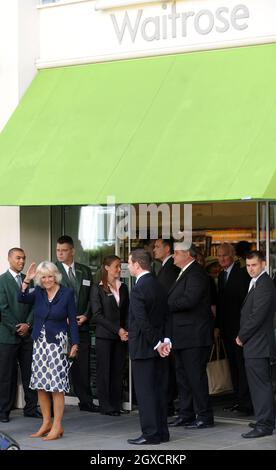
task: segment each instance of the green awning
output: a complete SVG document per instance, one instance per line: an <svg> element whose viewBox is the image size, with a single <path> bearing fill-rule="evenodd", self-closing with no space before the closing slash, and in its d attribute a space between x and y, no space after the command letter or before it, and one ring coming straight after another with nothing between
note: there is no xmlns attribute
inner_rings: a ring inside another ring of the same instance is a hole
<svg viewBox="0 0 276 470"><path fill-rule="evenodd" d="M104 204L108 195L114 195L117 203L180 202L276 198L276 44L214 51L43 70L39 72L0 136L0 205L45 205Z"/></svg>

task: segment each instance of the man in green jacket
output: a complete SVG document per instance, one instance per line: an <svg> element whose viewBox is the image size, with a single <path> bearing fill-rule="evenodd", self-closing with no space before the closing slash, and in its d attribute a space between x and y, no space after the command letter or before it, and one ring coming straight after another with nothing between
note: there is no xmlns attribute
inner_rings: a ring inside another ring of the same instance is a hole
<svg viewBox="0 0 276 470"><path fill-rule="evenodd" d="M90 367L89 363L90 351L90 344L89 321L91 317L90 298L90 292L93 280L91 271L89 267L74 261L74 242L70 236L65 235L58 238L57 243L56 252L58 260L56 264L62 276L62 285L73 288L75 294L75 298L77 309L77 321L79 329L80 344L79 345L78 356L75 360L71 368L71 373L73 385L75 393L79 399L79 406L80 410L93 412L98 411L98 407L93 404L90 385Z"/></svg>
<svg viewBox="0 0 276 470"><path fill-rule="evenodd" d="M37 392L30 389L29 387L31 372L32 355L33 343L30 334L33 318L32 307L28 305L20 304L17 299L23 280L25 276L21 273L24 267L26 258L24 251L20 248L11 248L8 253L8 260L10 268L5 273L0 276L0 310L1 314L0 331L0 422L8 422L11 409L13 408L16 396L17 386L17 368L18 362L20 367L25 398L24 416L29 417L42 417L37 408Z"/></svg>

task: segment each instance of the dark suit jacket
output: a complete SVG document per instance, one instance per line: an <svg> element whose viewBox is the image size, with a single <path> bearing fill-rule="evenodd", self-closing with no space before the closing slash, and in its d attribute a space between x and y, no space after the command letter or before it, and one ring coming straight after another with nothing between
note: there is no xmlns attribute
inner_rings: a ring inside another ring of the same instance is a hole
<svg viewBox="0 0 276 470"><path fill-rule="evenodd" d="M218 296L217 313L215 326L219 328L223 338L230 340L235 340L240 327L240 313L243 302L247 294L250 281L250 277L247 272L246 268L240 268L240 264L234 264L234 265L230 273L225 288L223 282L223 271L219 274L218 281Z"/></svg>
<svg viewBox="0 0 276 470"><path fill-rule="evenodd" d="M202 267L195 261L184 271L179 280L172 286L168 296L168 302L170 310L172 314L172 324L173 328L172 343L174 349L182 349L209 346L211 342L212 317L210 303L210 283L208 275Z"/></svg>
<svg viewBox="0 0 276 470"><path fill-rule="evenodd" d="M79 329L80 332L89 330L89 321L91 317L90 298L90 293L93 282L93 279L91 271L89 267L79 263L75 262L75 267L78 297L77 302L77 315L85 315L87 318L87 320ZM62 264L57 261L56 264L59 270L62 275L62 285L71 288L70 280Z"/></svg>
<svg viewBox="0 0 276 470"><path fill-rule="evenodd" d="M33 319L33 315L32 306L19 304L17 297L20 290L15 280L9 271L8 271L0 276L0 309L1 313L0 332L0 343L9 344L15 344L20 343L21 337L16 332L16 324L21 323L29 323L32 327ZM24 280L24 275L21 276Z"/></svg>
<svg viewBox="0 0 276 470"><path fill-rule="evenodd" d="M243 352L245 358L258 358L269 357L275 354L273 318L276 310L276 290L273 282L267 273L263 273L257 281L255 287L248 294L241 309L241 323L238 335L243 344Z"/></svg>
<svg viewBox="0 0 276 470"><path fill-rule="evenodd" d="M174 266L174 261L172 257L167 260L167 261L164 266L162 266L157 276L157 278L161 285L163 286L167 293L168 293L172 286L176 280L179 274L180 270L175 264Z"/></svg>
<svg viewBox="0 0 276 470"><path fill-rule="evenodd" d="M108 339L119 339L118 332L121 327L127 329L127 319L129 303L129 296L126 284L122 283L119 289L120 299L119 307L114 296L111 292L105 291L102 285L93 284L91 291L91 307L93 318L96 323L96 337Z"/></svg>
<svg viewBox="0 0 276 470"><path fill-rule="evenodd" d="M27 304L34 305L34 322L32 334L32 338L35 340L39 337L43 324L45 325L46 340L50 343L57 343L56 335L61 332L68 333L70 332L72 344L79 344L78 328L76 318L76 310L73 289L69 289L61 286L59 290L52 301L53 302L49 302L45 290L38 286L30 292L27 291L18 293L18 301ZM69 327L67 321L69 319Z"/></svg>
<svg viewBox="0 0 276 470"><path fill-rule="evenodd" d="M167 296L165 291L154 276L150 273L142 276L134 286L130 295L129 318L129 349L131 360L142 359L147 359L155 357L159 354L154 349L160 340L163 341L165 337L171 338L169 310L167 303Z"/></svg>

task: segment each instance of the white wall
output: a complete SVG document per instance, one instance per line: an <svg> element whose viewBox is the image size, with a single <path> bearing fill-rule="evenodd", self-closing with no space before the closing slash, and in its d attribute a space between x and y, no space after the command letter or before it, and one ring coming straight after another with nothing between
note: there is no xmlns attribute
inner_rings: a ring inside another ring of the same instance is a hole
<svg viewBox="0 0 276 470"><path fill-rule="evenodd" d="M37 0L0 0L0 132L18 104L19 101L34 77L36 72L36 66L35 64L39 49Z"/></svg>
<svg viewBox="0 0 276 470"><path fill-rule="evenodd" d="M1 225L0 234L0 273L3 273L8 268L7 255L9 249L13 247L20 247L20 213L18 207L12 207L0 206L0 227Z"/></svg>
<svg viewBox="0 0 276 470"><path fill-rule="evenodd" d="M34 77L36 72L35 62L38 55L39 44L38 39L38 25L37 0L0 0L0 131L5 125L11 115L17 106L22 96ZM0 207L0 220L1 224L0 235L0 274L8 268L7 258L7 252L12 247L21 245L20 234L20 211L19 207Z"/></svg>

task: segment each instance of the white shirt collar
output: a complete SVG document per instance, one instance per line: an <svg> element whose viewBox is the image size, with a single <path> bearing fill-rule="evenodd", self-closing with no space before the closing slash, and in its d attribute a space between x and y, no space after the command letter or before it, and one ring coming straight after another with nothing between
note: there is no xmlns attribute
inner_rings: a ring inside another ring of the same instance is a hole
<svg viewBox="0 0 276 470"><path fill-rule="evenodd" d="M227 272L227 276L229 277L229 275L235 263L234 262L226 269L223 270Z"/></svg>
<svg viewBox="0 0 276 470"><path fill-rule="evenodd" d="M164 267L164 266L171 257L172 259L172 255L167 256L165 259L164 259L162 263L162 267Z"/></svg>
<svg viewBox="0 0 276 470"><path fill-rule="evenodd" d="M183 267L180 272L177 279L178 280L187 268L194 262L195 262L194 258L193 260Z"/></svg>
<svg viewBox="0 0 276 470"><path fill-rule="evenodd" d="M256 278L252 278L250 282L248 292L251 289L254 284L256 284L257 280L267 271L265 270L263 270Z"/></svg>
<svg viewBox="0 0 276 470"><path fill-rule="evenodd" d="M14 271L10 268L8 270L13 277L16 278L19 274L21 277L21 273L22 272L18 273Z"/></svg>
<svg viewBox="0 0 276 470"><path fill-rule="evenodd" d="M75 264L73 260L73 263L69 266L70 265L68 265L64 263L62 263L63 266L65 270L67 275L68 275L69 271L69 269L71 266L72 270L72 271L74 275L76 274L75 271Z"/></svg>
<svg viewBox="0 0 276 470"><path fill-rule="evenodd" d="M146 274L149 274L150 272L151 271L146 270L142 272L136 277L136 284L140 278Z"/></svg>

